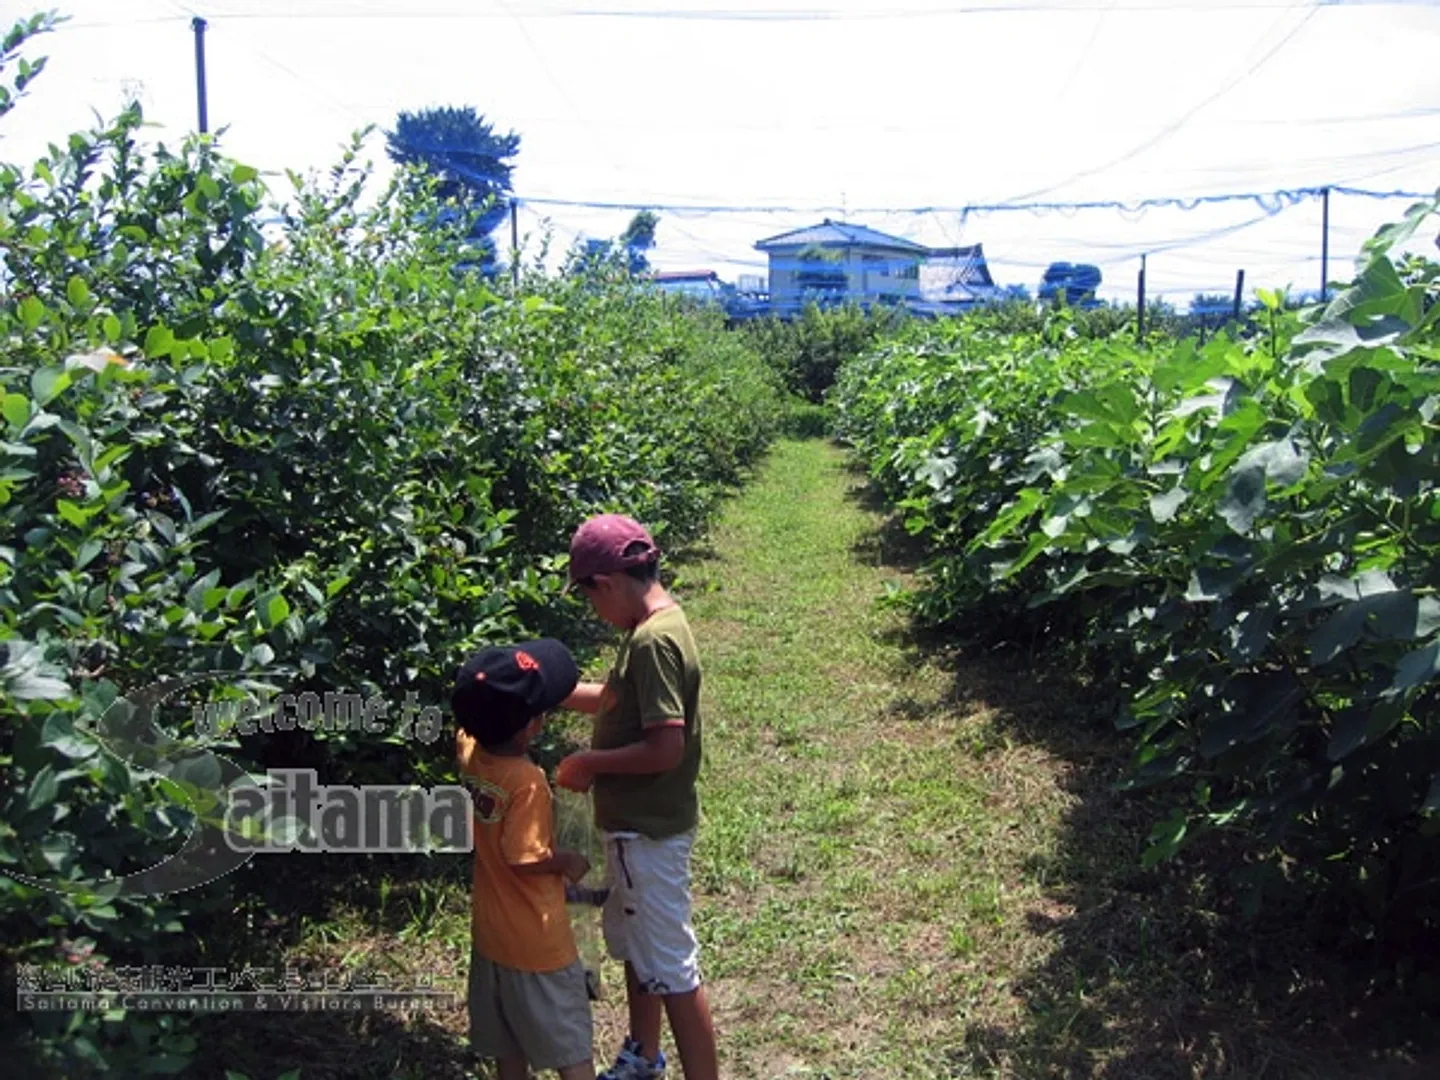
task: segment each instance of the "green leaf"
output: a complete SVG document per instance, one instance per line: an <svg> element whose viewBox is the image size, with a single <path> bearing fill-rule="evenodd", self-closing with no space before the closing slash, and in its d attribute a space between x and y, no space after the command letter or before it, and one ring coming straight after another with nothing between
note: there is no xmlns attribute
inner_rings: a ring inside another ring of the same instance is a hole
<svg viewBox="0 0 1440 1080"><path fill-rule="evenodd" d="M53 765L46 765L32 779L26 793L26 806L28 811L32 812L51 805L58 795L59 781Z"/></svg>
<svg viewBox="0 0 1440 1080"><path fill-rule="evenodd" d="M146 1074L167 1075L176 1075L186 1070L192 1063L191 1057L170 1053L158 1053L146 1058L145 1069Z"/></svg>
<svg viewBox="0 0 1440 1080"><path fill-rule="evenodd" d="M1014 500L1000 511L987 529L969 545L969 550L973 551L1004 537L1017 526L1030 517L1043 500L1043 495L1039 490L1032 488L1021 489Z"/></svg>
<svg viewBox="0 0 1440 1080"><path fill-rule="evenodd" d="M1224 498L1220 502L1218 507L1220 515L1235 532L1242 535L1249 534L1256 519L1267 507L1265 472L1261 466L1252 465L1245 468L1238 468L1231 473Z"/></svg>
<svg viewBox="0 0 1440 1080"><path fill-rule="evenodd" d="M271 592L257 598L256 607L262 626L268 629L276 627L285 621L290 612L290 605L279 592Z"/></svg>
<svg viewBox="0 0 1440 1080"><path fill-rule="evenodd" d="M232 171L231 177L234 183L239 184L244 184L257 179L259 175L258 170L250 166L241 164L237 164Z"/></svg>
<svg viewBox="0 0 1440 1080"><path fill-rule="evenodd" d="M57 871L63 870L67 864L72 863L76 850L74 842L68 835L63 834L49 833L42 839L39 846L45 862L53 869Z"/></svg>
<svg viewBox="0 0 1440 1080"><path fill-rule="evenodd" d="M254 589L254 583L247 581L236 585L229 590L225 602L227 610L235 611Z"/></svg>
<svg viewBox="0 0 1440 1080"><path fill-rule="evenodd" d="M538 313L556 313L561 312L565 309L539 296L532 296L525 297L522 303L522 309L525 315L529 316Z"/></svg>
<svg viewBox="0 0 1440 1080"><path fill-rule="evenodd" d="M1304 696L1303 689L1289 673L1270 672L1266 673L1242 673L1230 679L1221 695L1220 704L1223 711L1209 720L1201 734L1199 748L1203 758L1214 758L1238 746L1282 731L1293 708Z"/></svg>
<svg viewBox="0 0 1440 1080"><path fill-rule="evenodd" d="M934 491L941 491L957 471L958 467L955 458L946 456L935 456L926 459L916 470L914 476L917 481L925 481Z"/></svg>
<svg viewBox="0 0 1440 1080"><path fill-rule="evenodd" d="M1189 497L1190 493L1182 487L1178 486L1168 492L1152 496L1149 500L1149 507L1152 516L1157 523L1164 524L1170 522L1176 515L1180 507Z"/></svg>
<svg viewBox="0 0 1440 1080"><path fill-rule="evenodd" d="M36 369L31 378L31 388L36 405L43 407L71 385L72 375L62 367L53 366Z"/></svg>
<svg viewBox="0 0 1440 1080"><path fill-rule="evenodd" d="M1440 641L1435 641L1424 647L1408 653L1397 663L1394 678L1384 693L1388 696L1398 695L1427 682L1440 673Z"/></svg>
<svg viewBox="0 0 1440 1080"><path fill-rule="evenodd" d="M1328 663L1356 642L1363 634L1374 640L1415 640L1434 631L1440 612L1440 604L1427 596L1423 604L1409 589L1394 589L1388 592L1375 592L1343 605L1323 624L1312 633L1309 640L1311 663L1317 665Z"/></svg>
<svg viewBox="0 0 1440 1080"><path fill-rule="evenodd" d="M215 179L207 174L200 174L197 178L197 187L200 192L205 195L207 199L216 200L220 197L220 189Z"/></svg>
<svg viewBox="0 0 1440 1080"><path fill-rule="evenodd" d="M73 717L63 712L55 712L48 717L42 730L41 740L42 744L73 760L86 760L99 754L99 746L92 740L84 738L75 732Z"/></svg>
<svg viewBox="0 0 1440 1080"><path fill-rule="evenodd" d="M120 319L113 314L107 314L102 321L103 332L109 344L115 344L119 342L123 333L123 327Z"/></svg>
<svg viewBox="0 0 1440 1080"><path fill-rule="evenodd" d="M0 669L0 683L11 697L20 700L65 700L73 694L69 685L63 678L65 670L45 661L38 646L13 639L8 642L9 659Z"/></svg>
<svg viewBox="0 0 1440 1080"><path fill-rule="evenodd" d="M187 591L185 605L189 610L198 614L202 614L213 609L217 605L208 602L209 596L218 592L222 597L226 590L216 589L222 573L217 569L211 571L202 578L191 585Z"/></svg>
<svg viewBox="0 0 1440 1080"><path fill-rule="evenodd" d="M57 509L61 517L67 522L81 528L85 527L93 516L99 511L100 507L83 507L69 499L58 499L57 504Z"/></svg>
<svg viewBox="0 0 1440 1080"><path fill-rule="evenodd" d="M79 308L87 306L91 299L91 294L88 286L84 280L77 275L72 275L67 284L67 298L72 306Z"/></svg>
<svg viewBox="0 0 1440 1080"><path fill-rule="evenodd" d="M1409 326L1399 318L1387 317L1366 325L1357 326L1340 319L1328 320L1297 335L1294 341L1297 348L1315 347L1305 354L1307 363L1317 372L1325 362L1358 350L1382 348L1396 343L1409 330Z"/></svg>
<svg viewBox="0 0 1440 1080"><path fill-rule="evenodd" d="M1285 488L1293 486L1305 477L1309 461L1309 453L1301 451L1289 438L1259 444L1242 454L1236 464L1237 470L1246 470L1258 467L1262 469L1267 480Z"/></svg>
<svg viewBox="0 0 1440 1080"><path fill-rule="evenodd" d="M1432 778L1428 793L1421 807L1421 811L1425 813L1440 813L1440 773L1436 773Z"/></svg>
<svg viewBox="0 0 1440 1080"><path fill-rule="evenodd" d="M18 311L23 327L28 331L32 331L37 328L44 319L46 314L46 309L43 303L37 298L33 296L28 296L18 304Z"/></svg>
<svg viewBox="0 0 1440 1080"><path fill-rule="evenodd" d="M75 563L75 570L82 570L92 562L104 550L102 542L93 538L83 541L78 550Z"/></svg>
<svg viewBox="0 0 1440 1080"><path fill-rule="evenodd" d="M1327 747L1327 756L1330 761L1337 762L1363 746L1381 739L1404 718L1405 710L1399 702L1372 703L1344 710L1337 719Z"/></svg>
<svg viewBox="0 0 1440 1080"><path fill-rule="evenodd" d="M1277 615L1275 608L1266 606L1253 611L1239 613L1236 620L1226 631L1229 647L1228 654L1233 662L1242 665L1252 664L1262 656L1270 642L1270 637Z"/></svg>
<svg viewBox="0 0 1440 1080"><path fill-rule="evenodd" d="M1184 812L1177 810L1169 819L1153 826L1148 838L1147 846L1142 855L1142 866L1148 869L1163 861L1173 857L1180 849L1188 832L1189 821Z"/></svg>
<svg viewBox="0 0 1440 1080"><path fill-rule="evenodd" d="M167 327L162 324L156 324L147 332L144 344L144 350L148 358L154 359L162 357L168 354L174 346L175 340L173 332Z"/></svg>
<svg viewBox="0 0 1440 1080"><path fill-rule="evenodd" d="M30 419L32 408L29 398L22 394L14 393L6 393L3 397L3 403L0 403L0 408L6 421L12 426L18 429L23 428Z"/></svg>

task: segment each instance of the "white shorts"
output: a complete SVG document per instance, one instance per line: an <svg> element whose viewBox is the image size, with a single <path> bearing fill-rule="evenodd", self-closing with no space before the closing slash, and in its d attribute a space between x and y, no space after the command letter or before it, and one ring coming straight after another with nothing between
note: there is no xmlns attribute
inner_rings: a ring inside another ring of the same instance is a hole
<svg viewBox="0 0 1440 1080"><path fill-rule="evenodd" d="M607 885L612 889L604 907L603 922L605 940L612 958L630 964L646 992L659 995L689 993L701 985L698 944L691 920L690 857L695 835L693 831L657 841L631 832L605 833Z"/></svg>

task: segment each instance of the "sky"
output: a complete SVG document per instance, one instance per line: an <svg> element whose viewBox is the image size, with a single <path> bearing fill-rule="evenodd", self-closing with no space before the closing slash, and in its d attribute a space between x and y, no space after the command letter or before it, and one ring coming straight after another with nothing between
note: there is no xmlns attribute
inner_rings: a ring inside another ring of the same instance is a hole
<svg viewBox="0 0 1440 1080"><path fill-rule="evenodd" d="M1440 175L1440 0L891 0L696 0L227 0L198 4L151 0L58 0L57 10L71 20L27 50L50 60L25 101L0 122L0 159L23 164L137 96L158 140L174 145L197 125L192 16L204 17L209 119L227 154L263 170L278 198L289 189L283 170L328 169L354 130L376 124L366 154L387 174L382 134L400 110L467 104L522 138L513 179L528 253L548 228L558 252L582 236L615 236L634 211L549 204L538 200L659 206L657 269L715 269L728 280L765 271L754 242L831 216L938 247L981 243L996 282L1034 287L1051 261L1096 263L1103 273L1102 297L1133 300L1141 253L1147 254L1147 293L1184 305L1196 291L1230 293L1242 267L1248 287L1315 289L1320 284L1321 202L1228 201L1186 209L959 212L971 206L1203 197L1339 185L1383 191L1436 192ZM1344 280L1362 241L1411 202L1331 195L1330 279ZM0 23L39 10L3 0Z"/></svg>

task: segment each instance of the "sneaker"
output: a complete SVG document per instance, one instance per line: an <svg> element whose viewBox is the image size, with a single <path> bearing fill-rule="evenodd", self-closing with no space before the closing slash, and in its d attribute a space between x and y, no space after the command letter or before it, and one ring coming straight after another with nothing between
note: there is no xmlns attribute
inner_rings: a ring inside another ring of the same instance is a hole
<svg viewBox="0 0 1440 1080"><path fill-rule="evenodd" d="M597 1080L660 1080L664 1077L665 1061L663 1051L657 1051L657 1060L653 1063L644 1058L641 1052L641 1045L628 1037L612 1068L598 1075Z"/></svg>

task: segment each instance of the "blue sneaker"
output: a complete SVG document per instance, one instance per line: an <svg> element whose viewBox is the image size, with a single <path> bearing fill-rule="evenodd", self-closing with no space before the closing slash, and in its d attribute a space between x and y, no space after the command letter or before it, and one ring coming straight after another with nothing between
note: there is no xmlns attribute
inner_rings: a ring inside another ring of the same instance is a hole
<svg viewBox="0 0 1440 1080"><path fill-rule="evenodd" d="M665 1061L663 1051L657 1051L657 1060L652 1063L643 1057L641 1045L631 1038L627 1038L615 1062L610 1068L598 1076L596 1080L660 1080L664 1077Z"/></svg>

